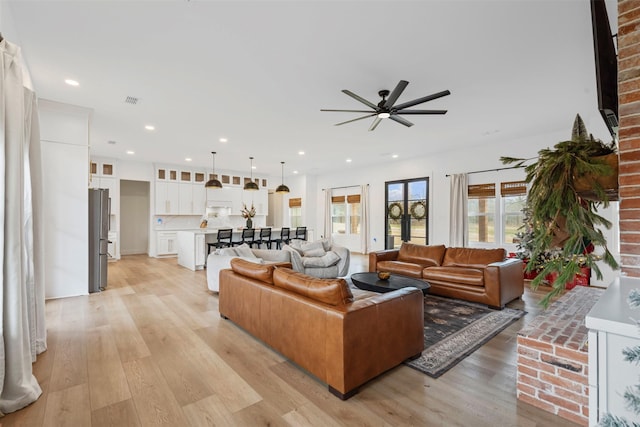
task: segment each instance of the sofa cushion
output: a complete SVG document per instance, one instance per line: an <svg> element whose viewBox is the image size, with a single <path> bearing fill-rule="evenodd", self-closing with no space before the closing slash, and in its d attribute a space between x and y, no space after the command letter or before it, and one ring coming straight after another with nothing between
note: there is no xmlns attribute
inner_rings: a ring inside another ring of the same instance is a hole
<svg viewBox="0 0 640 427"><path fill-rule="evenodd" d="M320 302L335 306L342 305L353 302L353 296L345 280L340 278L338 279L322 279L316 278L285 268L277 268L273 274L273 282L276 287L279 287Z"/></svg>
<svg viewBox="0 0 640 427"><path fill-rule="evenodd" d="M256 257L252 251L250 247L250 246L245 243L241 245L236 247L235 250L238 256L249 258L254 257Z"/></svg>
<svg viewBox="0 0 640 427"><path fill-rule="evenodd" d="M304 244L301 247L303 254L303 256L308 257L320 257L324 256L326 252L321 242L312 242L314 243Z"/></svg>
<svg viewBox="0 0 640 427"><path fill-rule="evenodd" d="M268 284L274 284L273 275L276 265L272 264L259 264L254 261L250 261L240 258L233 258L230 262L231 269L238 274L261 281Z"/></svg>
<svg viewBox="0 0 640 427"><path fill-rule="evenodd" d="M431 267L424 269L422 276L424 280L429 281L428 280L451 283L456 283L481 287L484 286L484 274L482 269L479 269L467 267L445 266L440 266L436 267Z"/></svg>
<svg viewBox="0 0 640 427"><path fill-rule="evenodd" d="M422 278L422 273L425 268L421 265L413 263L398 261L378 261L377 264L377 271L385 271L415 278Z"/></svg>
<svg viewBox="0 0 640 427"><path fill-rule="evenodd" d="M400 261L417 264L425 267L442 265L443 257L445 253L445 245L431 245L433 246L420 245L403 242L398 254L397 260Z"/></svg>
<svg viewBox="0 0 640 427"><path fill-rule="evenodd" d="M325 252L323 256L306 256L302 258L302 260L304 267L329 267L336 264L340 261L340 257L333 251Z"/></svg>
<svg viewBox="0 0 640 427"><path fill-rule="evenodd" d="M238 254L234 248L228 247L230 248L221 248L216 250L215 253L216 255L231 256L238 256Z"/></svg>
<svg viewBox="0 0 640 427"><path fill-rule="evenodd" d="M443 266L453 266L479 268L481 269L494 262L504 261L506 253L504 249L492 249L470 248L447 248L444 257Z"/></svg>

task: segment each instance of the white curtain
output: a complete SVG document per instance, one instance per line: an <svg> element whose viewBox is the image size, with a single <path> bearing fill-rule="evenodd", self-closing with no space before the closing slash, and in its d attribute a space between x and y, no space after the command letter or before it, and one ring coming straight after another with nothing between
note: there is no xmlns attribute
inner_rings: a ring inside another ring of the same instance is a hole
<svg viewBox="0 0 640 427"><path fill-rule="evenodd" d="M468 194L468 178L466 174L456 174L450 176L450 246L455 247L466 247L468 244L468 220L467 216Z"/></svg>
<svg viewBox="0 0 640 427"><path fill-rule="evenodd" d="M330 189L325 189L324 218L324 238L332 242L332 220L331 216L332 190Z"/></svg>
<svg viewBox="0 0 640 427"><path fill-rule="evenodd" d="M369 185L361 185L361 234L360 232L361 239L361 249L363 254L369 254L370 231L369 194Z"/></svg>
<svg viewBox="0 0 640 427"><path fill-rule="evenodd" d="M0 294L1 325L0 358L0 415L15 411L35 401L41 395L41 389L32 372L32 365L37 355L46 349L46 338L44 300L42 210L40 141L36 97L32 91L24 87L29 82L24 80L19 48L3 39L0 43L0 56L2 63L2 81L0 89L0 97L2 101L0 142L2 146L0 153L0 216L3 226L0 232L0 255L2 259L2 282Z"/></svg>

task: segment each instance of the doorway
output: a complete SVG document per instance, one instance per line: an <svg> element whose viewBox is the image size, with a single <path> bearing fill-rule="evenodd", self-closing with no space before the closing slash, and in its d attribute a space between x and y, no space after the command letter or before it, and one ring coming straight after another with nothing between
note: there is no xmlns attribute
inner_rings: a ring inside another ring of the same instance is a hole
<svg viewBox="0 0 640 427"><path fill-rule="evenodd" d="M142 181L120 180L120 212L121 216L120 225L120 252L122 255L145 254L149 254L150 183L146 181Z"/></svg>
<svg viewBox="0 0 640 427"><path fill-rule="evenodd" d="M428 236L428 222L429 178L416 178L411 179L385 182L385 197L386 214L385 223L385 249L399 248L403 241L423 245L427 245L429 241Z"/></svg>

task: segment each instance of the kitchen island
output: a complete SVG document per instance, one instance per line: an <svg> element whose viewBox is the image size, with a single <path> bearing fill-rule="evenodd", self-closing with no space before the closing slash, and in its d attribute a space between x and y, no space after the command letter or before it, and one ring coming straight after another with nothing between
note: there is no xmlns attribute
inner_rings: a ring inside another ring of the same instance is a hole
<svg viewBox="0 0 640 427"><path fill-rule="evenodd" d="M193 271L204 269L208 252L207 243L216 243L218 229L205 228L203 229L177 231L177 244L178 264ZM232 241L237 242L241 241L242 229L234 229L233 234ZM272 228L272 239L280 238L280 228ZM260 229L256 228L256 237Z"/></svg>

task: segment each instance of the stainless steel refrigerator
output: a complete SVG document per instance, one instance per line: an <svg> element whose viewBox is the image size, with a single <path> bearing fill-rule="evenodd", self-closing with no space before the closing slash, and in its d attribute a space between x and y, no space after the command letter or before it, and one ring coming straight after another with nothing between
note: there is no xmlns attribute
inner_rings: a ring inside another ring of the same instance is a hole
<svg viewBox="0 0 640 427"><path fill-rule="evenodd" d="M98 292L107 288L108 239L110 208L109 189L89 189L89 292Z"/></svg>

